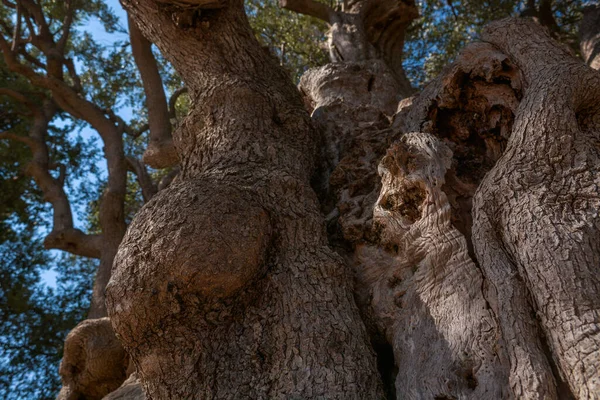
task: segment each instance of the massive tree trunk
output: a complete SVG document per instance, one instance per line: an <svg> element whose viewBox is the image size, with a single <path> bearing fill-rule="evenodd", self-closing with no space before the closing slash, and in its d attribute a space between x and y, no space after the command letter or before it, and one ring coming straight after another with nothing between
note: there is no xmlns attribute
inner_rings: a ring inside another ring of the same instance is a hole
<svg viewBox="0 0 600 400"><path fill-rule="evenodd" d="M378 398L381 388L374 356L352 295L351 277L340 258L329 248L316 196L308 184L316 162L317 138L298 92L272 56L265 52L256 41L246 19L241 1L205 4L189 1L187 6L150 1L124 2L146 36L156 43L184 79L193 100L192 110L173 136L182 162L180 176L141 210L132 223L118 253L107 292L109 314L115 330L133 360L146 393L152 398L278 398L283 397Z"/></svg>
<svg viewBox="0 0 600 400"><path fill-rule="evenodd" d="M137 371L108 398L141 397L140 384L149 398L338 398L459 399L593 399L600 391L600 252L598 128L600 76L553 41L537 23L523 19L507 19L493 24L417 97L398 100L406 93L387 62L379 58L343 61L307 72L299 86L305 102L272 57L257 44L244 16L241 1L216 2L139 0L125 3L147 37L156 43L182 76L193 100L192 111L172 135L181 161L181 174L141 210L131 225L117 254L106 297L111 323ZM121 356L111 362L119 377L126 379ZM304 106L312 110L313 127Z"/></svg>
<svg viewBox="0 0 600 400"><path fill-rule="evenodd" d="M517 215L539 214L540 201L517 203L510 198L521 188L524 172L509 173L503 165L531 165L533 174L548 150L528 148L526 143L514 141L513 125L525 118L529 123L526 137L533 142L552 139L543 132L553 131L579 142L578 154L595 158L594 91L598 89L597 76L553 43L536 24L522 20L508 20L491 26L486 32L485 42L467 47L457 62L426 88L412 104L410 98L400 102L399 111L387 124L377 113L389 115L385 90L372 92L377 79L355 67L352 74L343 74L344 67L339 64L311 71L302 79L301 88L314 108L313 118L325 132L327 171L332 171L319 186L325 187L324 208L334 225L330 237L354 268L357 279L357 298L375 344L384 336L393 349L398 371L395 381L397 398L592 398L597 390L599 349L595 331L598 326L598 248L577 248L568 254L578 253L580 270L572 270L565 279L557 271L564 268L558 257L539 244L557 237L553 227L569 221L564 215L551 222L536 223L516 217L495 225L491 232L523 232L527 237L515 236L512 240L518 251L509 255L500 250L506 247L482 233L490 230L479 208L474 208L481 220L473 224L472 203L477 188L482 185L476 198L483 209L496 204ZM390 148L380 167L383 186L376 205L373 196L373 162L382 156L380 144L398 136L397 127L406 132L422 131L439 137L453 152L452 162L443 160L449 155L434 137L404 136L401 143ZM556 120L556 110L564 110L560 123L567 123L567 112L574 109L586 121L585 134L563 127ZM591 160L585 166L564 168L562 186L579 172L593 180L595 166ZM574 190L589 202L598 196L598 186L592 181ZM489 170L505 179L518 179L500 188L497 181L487 189L483 178ZM519 266L517 257L533 258L534 251L545 254L546 262ZM594 212L581 210L590 220L580 238L594 238ZM528 161L523 164L501 156L511 146ZM529 94L535 99L535 110L521 106ZM537 177L537 184L552 184L554 177ZM592 86L586 93L571 92L581 84ZM574 247L564 237L558 251ZM551 309L553 322L546 324L542 316ZM529 32L528 39L512 34L521 30ZM545 277L533 281L523 276L540 274ZM539 48L548 54L545 59L532 51ZM558 286L547 288L543 282L562 283ZM563 68L570 79L559 78ZM557 94L547 94L555 86ZM519 52L520 44L529 51ZM564 161L574 165L565 154ZM575 336L561 330L572 330Z"/></svg>
<svg viewBox="0 0 600 400"><path fill-rule="evenodd" d="M575 59L531 21L516 19L491 24L482 35L483 44L474 45L464 51L458 61L420 95L406 119L406 131L425 131L442 138L455 153L443 190L451 201L454 225L472 242L476 256L473 260L484 274L483 293L503 335L497 346L500 357L508 357L510 368L509 382L514 396L521 398L593 398L600 391L598 377L600 354L598 327L600 304L598 232L598 157L597 94L600 89L600 76ZM406 211L411 191L403 190L392 204L401 204L400 209ZM421 206L422 218L427 217L426 202Z"/></svg>

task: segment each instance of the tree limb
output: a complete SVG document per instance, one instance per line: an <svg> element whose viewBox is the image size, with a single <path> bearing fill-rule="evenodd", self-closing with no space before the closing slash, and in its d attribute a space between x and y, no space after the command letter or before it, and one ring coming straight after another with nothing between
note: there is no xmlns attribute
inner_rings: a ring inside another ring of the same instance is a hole
<svg viewBox="0 0 600 400"><path fill-rule="evenodd" d="M25 105L31 109L35 105L24 95L14 90L7 88L0 88L0 95L6 95L11 97L21 103Z"/></svg>
<svg viewBox="0 0 600 400"><path fill-rule="evenodd" d="M89 235L76 228L67 228L59 231L53 231L44 239L44 247L47 249L54 249L61 250L80 256L99 259L101 256L101 248L103 239L103 235Z"/></svg>
<svg viewBox="0 0 600 400"><path fill-rule="evenodd" d="M19 43L21 27L21 8L17 6L17 11L15 27L13 35L12 49L13 51L18 47Z"/></svg>
<svg viewBox="0 0 600 400"><path fill-rule="evenodd" d="M76 75L70 72L74 82L74 88L64 81L63 70L65 64L69 70L69 63L64 56L64 48L56 44L43 10L39 3L33 0L18 0L19 6L23 7L25 21L30 31L30 43L39 49L46 57L45 74L39 73L30 66L22 63L7 41L0 34L0 47L7 67L12 71L28 79L34 86L49 90L56 104L75 118L88 122L99 134L104 144L103 149L108 171L108 181L100 203L99 218L102 231L102 239L99 243L100 247L98 253L81 250L86 254L99 255L101 260L95 279L90 316L100 317L106 314L104 303L104 289L109 279L113 258L126 229L124 206L126 192L127 172L122 135L123 131L114 120L107 116L103 109L80 95ZM56 184L52 188L58 186L58 182L46 171L36 169L37 163L30 164L31 173L44 178L43 182ZM64 226L72 228L72 217L68 207L69 214L65 211L60 214L55 212L55 227L57 217ZM68 204L68 201L60 199L64 192L55 190L50 192L50 198ZM48 246L55 246L75 252L80 250L69 241L68 246L59 247L52 241L48 241ZM63 30L63 38L68 37L68 30ZM73 24L67 18L66 25ZM55 237L68 237L63 234ZM77 238L79 234L70 235ZM34 24L39 28L37 33Z"/></svg>
<svg viewBox="0 0 600 400"><path fill-rule="evenodd" d="M145 163L155 168L165 168L177 162L171 135L171 127L169 109L162 80L158 68L157 62L152 52L152 43L146 39L132 19L128 17L128 23L133 56L141 76L145 94L148 111L148 117L150 133L150 141L147 149L143 157Z"/></svg>
<svg viewBox="0 0 600 400"><path fill-rule="evenodd" d="M31 138L23 136L10 132L0 132L0 140L3 139L8 139L20 142L29 146L33 146L35 144L34 143Z"/></svg>
<svg viewBox="0 0 600 400"><path fill-rule="evenodd" d="M59 52L64 53L64 51L69 35L74 16L74 9L72 0L65 0L66 8L66 14L63 23L62 29L62 33L57 43L57 48Z"/></svg>
<svg viewBox="0 0 600 400"><path fill-rule="evenodd" d="M7 139L19 141L27 145L32 153L32 159L24 168L25 173L33 179L42 192L45 200L53 206L53 227L51 233L44 239L44 246L48 249L61 249L76 255L99 258L101 253L101 239L99 235L87 235L79 229L74 228L71 206L63 187L65 178L65 166L59 166L59 176L56 180L50 173L49 153L46 139L48 124L57 112L57 107L52 101L45 99L42 108L37 108L31 103L27 104L34 113L34 120L28 136L22 136L7 132L0 133L0 139ZM1 93L9 95L19 101L27 100L22 94L8 89L0 89Z"/></svg>
<svg viewBox="0 0 600 400"><path fill-rule="evenodd" d="M2 0L2 4L3 4L8 7L14 9L16 9L16 4L12 3L7 0Z"/></svg>

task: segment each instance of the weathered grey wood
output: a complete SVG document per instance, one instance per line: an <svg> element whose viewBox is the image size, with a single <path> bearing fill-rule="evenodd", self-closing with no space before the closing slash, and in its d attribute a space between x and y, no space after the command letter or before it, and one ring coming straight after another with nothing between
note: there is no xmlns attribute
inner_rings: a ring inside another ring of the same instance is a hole
<svg viewBox="0 0 600 400"><path fill-rule="evenodd" d="M397 399L513 399L508 380L509 364L496 315L485 299L482 273L469 256L465 238L451 223L451 208L443 189L446 172L451 167L452 153L447 146L430 134L420 133L408 133L389 149L379 168L383 186L374 210L374 223L380 227L380 245L395 249L391 252L374 246L366 246L358 250L358 256L364 268L362 272L363 279L371 284L371 305L378 321L393 347L395 359L399 369L396 381Z"/></svg>

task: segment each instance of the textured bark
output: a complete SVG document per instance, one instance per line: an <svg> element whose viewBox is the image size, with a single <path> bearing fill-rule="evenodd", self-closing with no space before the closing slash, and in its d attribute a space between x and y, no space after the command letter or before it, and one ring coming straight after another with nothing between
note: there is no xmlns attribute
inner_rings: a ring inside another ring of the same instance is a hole
<svg viewBox="0 0 600 400"><path fill-rule="evenodd" d="M453 152L453 162L447 173L443 190L448 198L452 209L452 223L467 239L470 255L474 258L471 238L472 216L472 198L484 175L489 171L499 158L504 150L512 128L515 113L522 95L522 79L519 71L506 56L487 43L472 43L464 49L455 63L447 67L440 76L428 85L412 104L404 119L397 121L409 132L413 131L430 133L442 139Z"/></svg>
<svg viewBox="0 0 600 400"><path fill-rule="evenodd" d="M596 211L598 198L597 168L597 94L600 88L598 75L575 59L530 20L503 20L487 27L481 38L492 45L477 44L465 49L458 61L425 89L415 102L406 120L406 129L429 132L443 139L454 152L454 160L443 188L451 201L454 225L468 237L472 223L474 249L486 281L484 295L498 319L510 361L510 384L515 397L522 398L592 398L598 393L598 315L599 305L597 247L598 223ZM477 187L473 202L473 221L470 203Z"/></svg>
<svg viewBox="0 0 600 400"><path fill-rule="evenodd" d="M362 265L355 255L356 248L377 241L377 234L372 230L373 207L378 197L381 185L377 172L377 165L392 142L400 136L401 131L393 127L390 118L396 111L400 89L390 71L380 59L361 63L336 63L308 71L301 79L300 88L305 97L305 102L312 111L312 120L322 133L321 165L312 181L321 201L322 212L326 215L329 241L352 269L355 280L355 297L368 330L372 344L378 355L378 366L385 386L387 398L394 398L395 366L391 347L379 328L370 306L369 290L363 290L366 285L360 273Z"/></svg>
<svg viewBox="0 0 600 400"><path fill-rule="evenodd" d="M76 400L80 399L99 400L119 387L125 380L129 363L129 359L123 348L115 336L108 318L88 319L79 324L70 332L65 341L64 354L59 370L63 384L61 391L58 395L57 400Z"/></svg>
<svg viewBox="0 0 600 400"><path fill-rule="evenodd" d="M341 259L329 248L317 200L308 183L316 162L317 137L298 93L274 59L259 47L247 22L241 1L229 1L219 10L196 9L195 17L182 22L181 13L191 11L174 4L157 4L151 1L124 2L148 38L154 41L182 76L194 101L191 111L173 136L181 159L181 170L175 181L146 204L132 223L117 255L107 294L111 322L137 367L139 377L148 398L378 398L382 389L366 333L353 300L351 279Z"/></svg>
<svg viewBox="0 0 600 400"><path fill-rule="evenodd" d="M137 373L133 372L118 389L112 392L103 398L103 400L145 400L146 398L142 387L137 376Z"/></svg>
<svg viewBox="0 0 600 400"><path fill-rule="evenodd" d="M432 135L421 133L409 133L388 150L379 167L383 188L374 209L375 224L379 227L381 244L393 249L387 252L373 246L358 247L357 255L363 268L361 279L371 285L370 302L379 325L392 345L399 371L395 382L397 399L506 399L513 398L508 382L509 365L496 316L484 297L483 275L469 255L465 238L451 223L451 207L443 189L446 172L451 167L452 151Z"/></svg>
<svg viewBox="0 0 600 400"><path fill-rule="evenodd" d="M598 391L598 302L597 195L597 106L598 76L571 57L534 23L526 20L506 20L488 27L483 42L469 46L458 59L413 102L403 101L391 127L377 115L389 113L385 92L363 90L374 67L334 65L309 72L300 85L316 121L325 133L326 179L319 181L326 213L341 224L341 237L352 245L338 250L348 258L353 255L358 282L356 295L369 327L383 331L392 345L397 366L396 389L397 398L593 398ZM405 130L427 132L438 137L453 153L452 161L435 138L410 134L392 148L382 164L383 188L375 210L376 230L371 228L368 206L373 187L367 166L378 154L365 138L378 138L382 142L399 134L393 130L403 125ZM472 201L478 187L475 204L476 217L473 223Z"/></svg>
<svg viewBox="0 0 600 400"><path fill-rule="evenodd" d="M482 267L498 291L499 308L513 307L511 316L530 314L528 310L512 303L511 291L528 290L533 308L547 342L561 379L567 382L573 395L580 399L595 398L600 391L600 331L597 324L600 319L600 246L600 222L597 211L600 205L599 184L598 124L600 75L577 61L531 22L519 20L504 20L488 26L481 37L496 46L509 57L520 70L527 85L523 88L523 98L515 116L514 125L504 154L482 182L474 200L474 246ZM500 275L515 277L509 281L499 281ZM528 391L521 377L522 392Z"/></svg>
<svg viewBox="0 0 600 400"><path fill-rule="evenodd" d="M322 139L319 171L312 180L320 198L322 210L327 217L330 241L341 246L340 240L355 243L369 239L373 205L378 197L380 182L376 172L378 163L393 140L399 138L399 132L390 128L390 117L396 110L400 89L391 73L382 61L370 61L361 63L337 63L310 70L302 78L299 86L312 113L312 120L322 134Z"/></svg>
<svg viewBox="0 0 600 400"><path fill-rule="evenodd" d="M581 22L579 34L580 38L580 48L583 58L587 65L596 70L600 69L600 5L597 4L586 7L583 12L583 18Z"/></svg>

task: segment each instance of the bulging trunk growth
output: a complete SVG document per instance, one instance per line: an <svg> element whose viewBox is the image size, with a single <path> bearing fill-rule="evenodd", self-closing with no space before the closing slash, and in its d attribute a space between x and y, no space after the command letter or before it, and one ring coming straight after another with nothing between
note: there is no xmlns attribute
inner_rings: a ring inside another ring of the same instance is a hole
<svg viewBox="0 0 600 400"><path fill-rule="evenodd" d="M347 59L307 72L296 91L273 58L258 45L244 16L242 1L166 1L140 0L124 2L132 17L178 70L190 91L193 109L173 134L182 169L175 181L145 205L132 223L117 254L106 297L110 321L137 372L106 399L140 395L140 384L148 398L346 398L451 399L593 399L600 390L599 340L600 286L598 132L600 75L571 56L534 22L511 18L493 24L417 97L400 99L407 94L386 57ZM332 10L301 2L305 10L331 17ZM113 361L122 381L132 371ZM311 108L312 124L304 106Z"/></svg>
<svg viewBox="0 0 600 400"><path fill-rule="evenodd" d="M109 315L116 332L132 358L145 391L150 398L235 398L242 394L248 398L311 397L378 398L381 388L374 357L352 296L351 280L341 259L328 246L316 196L308 184L315 164L317 138L299 95L275 60L259 46L246 20L241 0L206 5L191 1L187 7L150 1L124 2L132 16L182 75L193 101L192 110L173 137L181 159L181 173L175 181L144 206L131 225L117 255L111 280L107 289Z"/></svg>

